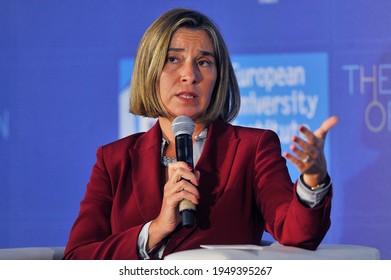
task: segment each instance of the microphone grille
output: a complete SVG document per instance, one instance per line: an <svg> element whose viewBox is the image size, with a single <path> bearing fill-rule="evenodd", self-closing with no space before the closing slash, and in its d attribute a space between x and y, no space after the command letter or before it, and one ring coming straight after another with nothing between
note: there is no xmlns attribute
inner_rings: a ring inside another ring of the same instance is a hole
<svg viewBox="0 0 391 280"><path fill-rule="evenodd" d="M194 123L192 119L186 116L179 116L175 118L172 124L172 131L175 137L179 135L184 134L192 135L194 131Z"/></svg>

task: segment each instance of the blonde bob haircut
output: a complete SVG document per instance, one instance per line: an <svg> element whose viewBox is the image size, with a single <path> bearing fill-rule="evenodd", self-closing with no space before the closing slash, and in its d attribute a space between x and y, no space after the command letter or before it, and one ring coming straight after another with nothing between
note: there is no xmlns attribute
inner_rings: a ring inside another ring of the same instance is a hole
<svg viewBox="0 0 391 280"><path fill-rule="evenodd" d="M210 37L214 45L217 71L217 79L209 105L204 115L195 121L208 124L219 118L228 122L234 120L238 113L240 108L240 93L236 77L231 62L227 48L222 36L214 23L206 16L196 11L188 9L172 9L162 15L152 23L143 36L140 42L135 60L131 84L130 107L129 111L133 114L152 118L163 117L172 118L166 110L161 101L158 84L161 73L166 61L167 54L171 39L176 30L180 28L186 28L194 30L205 30Z"/></svg>

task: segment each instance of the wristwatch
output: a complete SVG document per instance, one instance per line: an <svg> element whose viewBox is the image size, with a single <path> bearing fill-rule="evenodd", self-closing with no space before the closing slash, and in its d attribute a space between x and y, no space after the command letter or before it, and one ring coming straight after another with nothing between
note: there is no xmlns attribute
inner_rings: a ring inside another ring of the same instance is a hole
<svg viewBox="0 0 391 280"><path fill-rule="evenodd" d="M323 182L319 184L314 187L311 187L306 184L303 178L303 173L301 176L301 180L304 185L304 186L313 191L321 190L322 189L326 187L330 184L331 180L330 176L327 173L327 175Z"/></svg>

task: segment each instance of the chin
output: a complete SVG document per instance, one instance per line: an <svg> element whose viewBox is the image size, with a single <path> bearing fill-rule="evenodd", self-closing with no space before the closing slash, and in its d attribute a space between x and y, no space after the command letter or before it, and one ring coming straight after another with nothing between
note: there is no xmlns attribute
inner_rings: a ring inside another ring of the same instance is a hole
<svg viewBox="0 0 391 280"><path fill-rule="evenodd" d="M194 120L194 121L201 116L199 115L201 114L196 114L186 111L182 111L184 112L178 112L171 115L174 117L174 118L178 116L186 116Z"/></svg>

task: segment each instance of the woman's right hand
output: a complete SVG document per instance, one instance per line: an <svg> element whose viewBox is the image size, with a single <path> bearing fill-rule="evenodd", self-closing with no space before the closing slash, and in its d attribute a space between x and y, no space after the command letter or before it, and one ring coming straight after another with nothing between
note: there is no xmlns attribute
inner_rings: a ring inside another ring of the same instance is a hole
<svg viewBox="0 0 391 280"><path fill-rule="evenodd" d="M199 180L200 174L198 171L192 172L192 168L185 162L176 162L168 164L168 179L164 187L164 192L163 196L162 207L158 217L154 220L152 222L149 228L149 235L147 247L148 250L152 248L172 232L174 231L177 226L181 221L181 217L178 208L180 202L185 199L190 201L194 204L197 205L199 201L199 193L197 188Z"/></svg>

